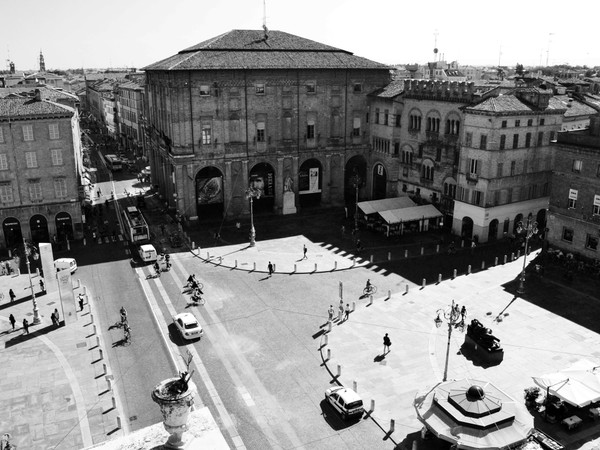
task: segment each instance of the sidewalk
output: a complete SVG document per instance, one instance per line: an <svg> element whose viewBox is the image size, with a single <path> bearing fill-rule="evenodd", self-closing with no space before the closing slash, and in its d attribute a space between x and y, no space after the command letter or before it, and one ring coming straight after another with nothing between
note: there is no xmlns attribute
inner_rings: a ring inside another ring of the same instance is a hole
<svg viewBox="0 0 600 450"><path fill-rule="evenodd" d="M10 433L12 443L22 450L53 449L79 449L125 433L117 428L118 409L113 408L112 393L109 389L104 374L103 363L111 370L107 360L100 360L96 342L97 336L90 321L90 307L86 300L83 312L77 312L78 321L67 326L62 323L58 329L53 326L50 316L56 307L59 311L62 322L62 314L58 292L39 295L38 277L34 275L33 281L41 323L34 326L28 275L0 276L0 291L6 296L0 304L0 345L4 348L0 353L0 365L3 375L0 379L0 434ZM30 322L29 335L24 334L22 327L23 317ZM7 292L11 287L17 296L15 302L10 303ZM17 320L15 332L11 328L8 319L11 313ZM75 295L83 291L75 288ZM76 274L73 281L77 287Z"/></svg>

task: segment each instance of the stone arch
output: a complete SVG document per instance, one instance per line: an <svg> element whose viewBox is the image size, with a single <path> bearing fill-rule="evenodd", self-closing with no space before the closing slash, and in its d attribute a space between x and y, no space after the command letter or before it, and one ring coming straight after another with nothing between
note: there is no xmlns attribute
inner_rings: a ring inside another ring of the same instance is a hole
<svg viewBox="0 0 600 450"><path fill-rule="evenodd" d="M449 135L459 135L461 126L461 117L459 113L455 111L451 111L446 114L444 121L444 134Z"/></svg>
<svg viewBox="0 0 600 450"><path fill-rule="evenodd" d="M512 233L515 235L517 235L517 230L519 222L522 222L523 220L523 214L520 213L515 216L513 224L513 229Z"/></svg>
<svg viewBox="0 0 600 450"><path fill-rule="evenodd" d="M195 177L195 191L197 215L199 219L206 218L212 218L223 215L225 199L224 194L224 179L222 171L218 168L214 166L205 166L197 171Z"/></svg>
<svg viewBox="0 0 600 450"><path fill-rule="evenodd" d="M307 159L299 166L298 179L298 185L299 203L301 207L319 206L321 204L322 194L323 170L322 162L317 158L313 157Z"/></svg>
<svg viewBox="0 0 600 450"><path fill-rule="evenodd" d="M22 233L21 224L17 218L13 217L8 217L2 221L2 225L5 242L7 248L12 250L23 242L23 237Z"/></svg>
<svg viewBox="0 0 600 450"><path fill-rule="evenodd" d="M50 243L50 236L48 228L48 223L46 217L40 214L34 214L30 219L30 226L31 240L35 243L46 242Z"/></svg>
<svg viewBox="0 0 600 450"><path fill-rule="evenodd" d="M472 239L473 235L473 227L474 223L471 217L466 216L462 218L461 233L461 237L464 239Z"/></svg>
<svg viewBox="0 0 600 450"><path fill-rule="evenodd" d="M417 131L421 129L422 123L423 114L419 108L413 106L408 114L408 118L409 122L408 129L411 131Z"/></svg>
<svg viewBox="0 0 600 450"><path fill-rule="evenodd" d="M74 236L72 220L71 215L66 212L62 211L57 213L55 217L56 237L58 241L73 240Z"/></svg>
<svg viewBox="0 0 600 450"><path fill-rule="evenodd" d="M436 109L432 109L427 112L425 123L426 128L426 132L439 133L441 128L441 114Z"/></svg>
<svg viewBox="0 0 600 450"><path fill-rule="evenodd" d="M248 179L249 187L253 187L261 190L261 194L260 198L253 200L253 205L254 211L259 212L273 211L276 197L275 188L275 171L272 165L267 162L258 162L249 170Z"/></svg>
<svg viewBox="0 0 600 450"><path fill-rule="evenodd" d="M344 183L345 203L348 208L355 206L357 193L356 185L356 181L358 181L358 201L364 198L365 189L367 177L367 162L363 155L355 155L346 162L344 173Z"/></svg>
<svg viewBox="0 0 600 450"><path fill-rule="evenodd" d="M379 199L383 199L387 197L387 170L385 166L382 162L377 162L373 165L372 174L372 193L373 191L372 199L376 200Z"/></svg>
<svg viewBox="0 0 600 450"><path fill-rule="evenodd" d="M422 178L429 181L433 181L434 179L435 165L434 161L429 158L425 158L427 159L424 159L421 165L421 178Z"/></svg>
<svg viewBox="0 0 600 450"><path fill-rule="evenodd" d="M498 235L499 222L498 219L494 219L489 223L488 232L488 241L494 241L497 239Z"/></svg>
<svg viewBox="0 0 600 450"><path fill-rule="evenodd" d="M413 162L415 152L414 151L413 147L409 144L403 144L401 148L401 153L400 157L403 164L412 164Z"/></svg>

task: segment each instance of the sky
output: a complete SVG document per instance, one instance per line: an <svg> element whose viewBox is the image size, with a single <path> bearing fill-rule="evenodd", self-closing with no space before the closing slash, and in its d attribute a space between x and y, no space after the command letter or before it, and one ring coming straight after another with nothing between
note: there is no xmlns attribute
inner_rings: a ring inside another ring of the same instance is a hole
<svg viewBox="0 0 600 450"><path fill-rule="evenodd" d="M518 0L499 0L495 2L476 0L215 0L99 0L55 0L49 3L38 0L4 1L1 10L0 43L1 68L7 69L7 58L14 62L17 70L38 69L39 51L43 51L47 70L75 68L142 67L170 56L185 48L234 29L261 29L266 5L266 21L268 29L283 31L326 44L384 64L423 63L434 60L433 49L437 43L440 57L449 62L457 60L460 65L513 66L519 63L529 66L562 64L600 66L600 50L598 34L592 18L600 14L600 2L596 0L579 0L572 5L562 2L537 2Z"/></svg>

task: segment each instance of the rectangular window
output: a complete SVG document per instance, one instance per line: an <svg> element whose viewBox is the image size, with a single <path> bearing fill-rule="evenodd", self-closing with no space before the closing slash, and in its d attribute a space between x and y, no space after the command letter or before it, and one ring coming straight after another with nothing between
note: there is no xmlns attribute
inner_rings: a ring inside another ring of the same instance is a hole
<svg viewBox="0 0 600 450"><path fill-rule="evenodd" d="M498 163L497 166L497 177L502 177L503 175L503 163Z"/></svg>
<svg viewBox="0 0 600 450"><path fill-rule="evenodd" d="M264 95L265 91L265 84L263 83L257 83L255 86L255 93L259 95Z"/></svg>
<svg viewBox="0 0 600 450"><path fill-rule="evenodd" d="M306 84L306 93L311 94L312 94L316 93L316 86L314 82L310 82Z"/></svg>
<svg viewBox="0 0 600 450"><path fill-rule="evenodd" d="M23 137L24 141L32 141L34 140L33 131L33 126L31 125L25 125L22 127L23 133Z"/></svg>
<svg viewBox="0 0 600 450"><path fill-rule="evenodd" d="M201 85L200 88L200 96L210 96L210 89L209 85Z"/></svg>
<svg viewBox="0 0 600 450"><path fill-rule="evenodd" d="M515 127L520 127L520 120L515 120Z"/></svg>
<svg viewBox="0 0 600 450"><path fill-rule="evenodd" d="M467 132L465 135L465 146L470 147L472 146L472 134L471 132Z"/></svg>
<svg viewBox="0 0 600 450"><path fill-rule="evenodd" d="M256 141L259 142L265 142L265 122L263 121L259 121L256 125Z"/></svg>
<svg viewBox="0 0 600 450"><path fill-rule="evenodd" d="M538 131L538 140L537 144L538 146L542 146L543 144L544 136L544 132L540 131L539 133Z"/></svg>
<svg viewBox="0 0 600 450"><path fill-rule="evenodd" d="M580 173L582 169L582 161L580 160L573 160L572 167L572 171L578 173Z"/></svg>
<svg viewBox="0 0 600 450"><path fill-rule="evenodd" d="M533 124L533 119L528 119L527 126L532 126Z"/></svg>
<svg viewBox="0 0 600 450"><path fill-rule="evenodd" d="M375 110L375 124L379 124L380 111L377 107Z"/></svg>
<svg viewBox="0 0 600 450"><path fill-rule="evenodd" d="M56 198L66 198L67 196L67 189L66 178L55 178L54 181L54 186L55 194Z"/></svg>
<svg viewBox="0 0 600 450"><path fill-rule="evenodd" d="M49 124L49 139L52 140L59 139L59 128L58 124Z"/></svg>
<svg viewBox="0 0 600 450"><path fill-rule="evenodd" d="M35 152L25 152L26 162L26 167L29 168L34 168L38 167L37 162L37 156Z"/></svg>
<svg viewBox="0 0 600 450"><path fill-rule="evenodd" d="M545 124L545 120L546 119L542 118L540 120L540 126L546 125Z"/></svg>
<svg viewBox="0 0 600 450"><path fill-rule="evenodd" d="M512 176L516 175L515 174L516 168L516 161L511 161L510 174Z"/></svg>
<svg viewBox="0 0 600 450"><path fill-rule="evenodd" d="M3 129L0 126L0 143L4 143Z"/></svg>
<svg viewBox="0 0 600 450"><path fill-rule="evenodd" d="M353 120L353 126L352 135L355 137L360 137L361 129L361 121L360 117L354 117Z"/></svg>
<svg viewBox="0 0 600 450"><path fill-rule="evenodd" d="M574 230L570 228L564 227L563 228L562 239L569 242L573 242L574 232Z"/></svg>
<svg viewBox="0 0 600 450"><path fill-rule="evenodd" d="M513 149L517 149L519 145L519 136L518 134L514 134L513 137Z"/></svg>
<svg viewBox="0 0 600 450"><path fill-rule="evenodd" d="M396 127L400 127L401 125L401 116L400 114L396 114L395 119L395 125Z"/></svg>
<svg viewBox="0 0 600 450"><path fill-rule="evenodd" d="M399 157L400 147L400 143L398 142L394 142L394 152L393 156Z"/></svg>
<svg viewBox="0 0 600 450"><path fill-rule="evenodd" d="M586 238L586 247L587 249L596 251L598 247L598 237L594 235L588 234Z"/></svg>
<svg viewBox="0 0 600 450"><path fill-rule="evenodd" d="M500 144L499 148L500 150L504 150L505 149L506 141L506 134L505 136L504 134L500 136Z"/></svg>
<svg viewBox="0 0 600 450"><path fill-rule="evenodd" d="M593 211L593 215L600 215L600 195L594 195Z"/></svg>
<svg viewBox="0 0 600 450"><path fill-rule="evenodd" d="M30 180L29 183L29 192L30 200L33 201L42 200L42 191L41 184L39 180Z"/></svg>
<svg viewBox="0 0 600 450"><path fill-rule="evenodd" d="M52 149L51 151L51 155L52 165L54 166L58 166L63 165L62 149Z"/></svg>
<svg viewBox="0 0 600 450"><path fill-rule="evenodd" d="M9 182L5 184L0 184L0 203L11 203L14 201L13 196L12 186Z"/></svg>
<svg viewBox="0 0 600 450"><path fill-rule="evenodd" d="M530 147L531 143L531 133L527 132L529 133L526 133L526 138L525 147Z"/></svg>
<svg viewBox="0 0 600 450"><path fill-rule="evenodd" d="M481 135L480 138L480 149L486 149L487 147L487 135Z"/></svg>
<svg viewBox="0 0 600 450"><path fill-rule="evenodd" d="M472 174L477 174L478 172L478 160L476 159L470 159L469 162L469 173Z"/></svg>
<svg viewBox="0 0 600 450"><path fill-rule="evenodd" d="M2 153L1 155L0 153L0 170L8 170L8 161L7 154Z"/></svg>
<svg viewBox="0 0 600 450"><path fill-rule="evenodd" d="M362 92L362 84L360 83L354 83L353 87L353 91L354 93L358 93Z"/></svg>
<svg viewBox="0 0 600 450"><path fill-rule="evenodd" d="M205 145L211 144L211 125L204 124L203 126L202 124L201 138L202 144Z"/></svg>
<svg viewBox="0 0 600 450"><path fill-rule="evenodd" d="M306 133L307 139L314 139L315 137L315 127L314 123L310 124L311 123L307 123L307 129Z"/></svg>
<svg viewBox="0 0 600 450"><path fill-rule="evenodd" d="M436 151L436 161L441 161L442 150L441 148L437 148Z"/></svg>
<svg viewBox="0 0 600 450"><path fill-rule="evenodd" d="M578 190L574 189L569 189L568 200L568 208L571 209L577 208L576 207L578 195Z"/></svg>
<svg viewBox="0 0 600 450"><path fill-rule="evenodd" d="M504 119L501 123L501 128L507 128L507 121L505 120Z"/></svg>

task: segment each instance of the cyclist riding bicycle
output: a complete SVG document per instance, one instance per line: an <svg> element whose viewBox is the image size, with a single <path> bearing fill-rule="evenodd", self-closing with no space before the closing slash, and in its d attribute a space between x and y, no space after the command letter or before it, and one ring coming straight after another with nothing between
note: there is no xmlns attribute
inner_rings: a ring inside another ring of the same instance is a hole
<svg viewBox="0 0 600 450"><path fill-rule="evenodd" d="M368 291L370 291L372 286L371 281L370 283L370 279L368 279L366 283L366 288L364 288Z"/></svg>
<svg viewBox="0 0 600 450"><path fill-rule="evenodd" d="M121 317L121 321L122 323L126 323L127 321L127 312L124 307L123 305L120 310Z"/></svg>

